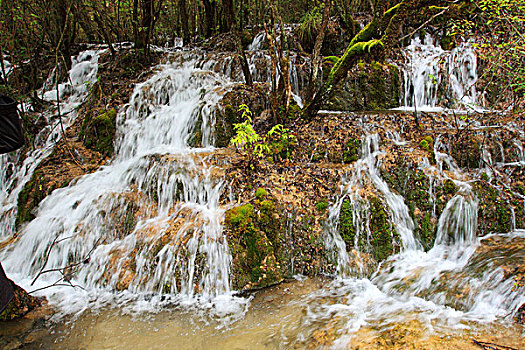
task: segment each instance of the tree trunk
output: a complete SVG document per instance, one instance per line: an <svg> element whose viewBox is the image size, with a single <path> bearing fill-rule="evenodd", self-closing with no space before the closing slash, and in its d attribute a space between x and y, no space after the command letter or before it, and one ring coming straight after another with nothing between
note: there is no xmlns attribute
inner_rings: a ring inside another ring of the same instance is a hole
<svg viewBox="0 0 525 350"><path fill-rule="evenodd" d="M308 88L306 96L306 101L310 101L314 94L318 84L317 83L319 70L322 62L321 49L323 44L326 31L326 27L329 19L332 5L332 0L326 0L320 30L315 42L313 54L312 59L312 64L311 71Z"/></svg>
<svg viewBox="0 0 525 350"><path fill-rule="evenodd" d="M179 0L178 4L181 22L182 35L184 43L188 42L190 38L189 23L189 19L187 9L187 4L186 0Z"/></svg>
<svg viewBox="0 0 525 350"><path fill-rule="evenodd" d="M231 30L232 26L233 24L234 26L236 22L234 9L232 0L223 0L224 16L224 22L226 30Z"/></svg>
<svg viewBox="0 0 525 350"><path fill-rule="evenodd" d="M215 13L215 3L210 2L210 0L203 0L206 21L205 22L205 35L206 37L210 37L214 34L215 28L215 23L214 19Z"/></svg>

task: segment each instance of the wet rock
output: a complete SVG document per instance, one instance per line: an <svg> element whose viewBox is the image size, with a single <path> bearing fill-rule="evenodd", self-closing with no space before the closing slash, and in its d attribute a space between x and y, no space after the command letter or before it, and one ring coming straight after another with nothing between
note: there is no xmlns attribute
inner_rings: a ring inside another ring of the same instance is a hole
<svg viewBox="0 0 525 350"><path fill-rule="evenodd" d="M341 85L336 90L332 99L325 104L324 109L339 111L360 111L383 110L399 107L401 83L401 79L399 74L399 70L395 65L376 62L369 63L360 62L349 72L347 77ZM328 75L334 63L334 60L325 60L323 67L323 72Z"/></svg>
<svg viewBox="0 0 525 350"><path fill-rule="evenodd" d="M0 315L0 321L7 321L16 319L25 316L29 312L42 304L42 300L34 297L30 295L24 290L13 282L10 281L12 287L14 291L14 297L3 312Z"/></svg>
<svg viewBox="0 0 525 350"><path fill-rule="evenodd" d="M98 115L89 115L85 117L79 136L83 141L84 145L88 148L96 151L100 153L104 156L112 156L114 151L113 142L116 131L116 122L117 112L115 108L112 108Z"/></svg>
<svg viewBox="0 0 525 350"><path fill-rule="evenodd" d="M518 310L515 317L515 320L518 324L525 325L525 304L523 304Z"/></svg>

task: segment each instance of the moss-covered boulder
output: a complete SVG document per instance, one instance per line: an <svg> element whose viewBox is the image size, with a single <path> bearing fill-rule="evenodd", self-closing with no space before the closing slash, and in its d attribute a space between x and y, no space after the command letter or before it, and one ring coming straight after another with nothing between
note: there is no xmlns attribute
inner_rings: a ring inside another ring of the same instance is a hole
<svg viewBox="0 0 525 350"><path fill-rule="evenodd" d="M253 204L247 204L235 207L227 211L225 217L225 223L230 249L233 259L232 283L235 289L240 290L259 288L268 286L281 281L284 277L280 264L276 258L276 245L278 237L280 224L273 216L275 209L273 202L266 200L261 202L257 201Z"/></svg>
<svg viewBox="0 0 525 350"><path fill-rule="evenodd" d="M323 109L339 111L357 111L384 110L399 107L400 103L401 80L398 67L391 64L385 64L377 62L368 63L360 62L349 72L347 77L342 84L338 87L333 95L333 98L324 105ZM324 72L330 72L333 65L332 60L324 60Z"/></svg>
<svg viewBox="0 0 525 350"><path fill-rule="evenodd" d="M91 117L92 118L87 117L84 121L79 135L86 147L100 153L104 156L112 156L114 151L113 142L115 137L117 112L115 108L112 108L102 113Z"/></svg>
<svg viewBox="0 0 525 350"><path fill-rule="evenodd" d="M41 305L42 301L41 300L30 295L24 290L20 287L11 281L10 282L12 287L14 291L14 297L8 305L0 315L0 321L7 321L22 317L35 308Z"/></svg>

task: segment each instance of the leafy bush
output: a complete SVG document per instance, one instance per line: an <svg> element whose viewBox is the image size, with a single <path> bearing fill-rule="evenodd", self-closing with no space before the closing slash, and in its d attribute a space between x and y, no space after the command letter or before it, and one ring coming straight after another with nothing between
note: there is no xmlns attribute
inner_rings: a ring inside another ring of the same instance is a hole
<svg viewBox="0 0 525 350"><path fill-rule="evenodd" d="M316 38L319 32L322 20L322 15L323 9L320 7L315 7L302 17L301 23L297 30L298 37L303 47L307 50L312 50L314 46Z"/></svg>
<svg viewBox="0 0 525 350"><path fill-rule="evenodd" d="M249 158L250 168L254 168L257 164L259 158L264 158L270 156L273 161L279 161L291 158L293 148L297 143L297 139L289 129L285 128L280 124L276 125L268 132L266 136L262 137L254 130L252 122L252 113L247 105L241 105L239 111L243 112L242 117L245 118L245 122L234 124L234 130L237 134L230 140L230 144L235 146L247 154Z"/></svg>

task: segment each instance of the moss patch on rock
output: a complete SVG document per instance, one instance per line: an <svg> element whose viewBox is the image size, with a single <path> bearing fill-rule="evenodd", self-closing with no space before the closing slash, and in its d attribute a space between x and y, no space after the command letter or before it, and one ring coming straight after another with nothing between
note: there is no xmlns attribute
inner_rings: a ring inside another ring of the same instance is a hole
<svg viewBox="0 0 525 350"><path fill-rule="evenodd" d="M113 142L115 137L117 112L115 108L112 108L102 113L95 116L96 112L91 115L86 117L80 131L79 135L86 147L100 153L104 156L112 156L114 152Z"/></svg>
<svg viewBox="0 0 525 350"><path fill-rule="evenodd" d="M399 251L399 242L398 235L390 221L390 217L385 207L380 198L373 196L368 199L369 211L370 218L369 227L371 236L366 238L362 232L361 237L356 237L357 231L355 225L353 212L355 208L349 200L345 200L342 204L340 213L339 232L347 246L347 251L356 248L361 251L369 253L373 256L376 261L381 261L387 258L391 255Z"/></svg>
<svg viewBox="0 0 525 350"><path fill-rule="evenodd" d="M482 180L474 185L474 190L479 199L478 216L478 227L479 235L484 235L490 233L508 233L511 229L512 223L512 216L509 203L509 194L505 193L501 193L498 189L494 188L487 180Z"/></svg>
<svg viewBox="0 0 525 350"><path fill-rule="evenodd" d="M368 63L360 62L351 70L342 85L335 90L334 97L322 108L331 110L346 111L383 110L399 107L401 82L398 68L394 65L375 62ZM325 61L324 71L330 72L332 64L330 61Z"/></svg>
<svg viewBox="0 0 525 350"><path fill-rule="evenodd" d="M274 206L271 201L256 202L257 214L253 204L246 204L231 209L226 212L225 221L229 244L233 259L233 273L232 280L234 288L240 290L264 287L279 282L283 279L283 273L277 260L274 247L279 231L279 222L273 218Z"/></svg>

